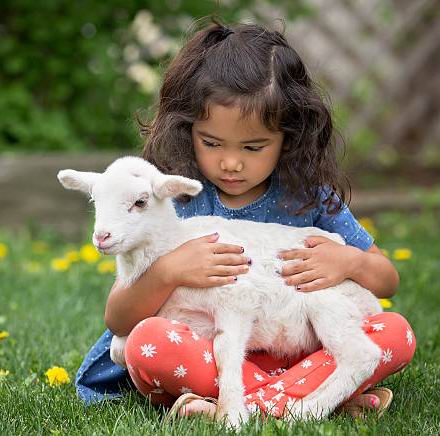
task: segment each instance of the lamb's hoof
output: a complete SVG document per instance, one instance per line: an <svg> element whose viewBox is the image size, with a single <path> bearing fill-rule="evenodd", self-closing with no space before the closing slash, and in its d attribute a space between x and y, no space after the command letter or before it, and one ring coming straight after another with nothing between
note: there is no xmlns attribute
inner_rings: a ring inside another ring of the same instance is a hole
<svg viewBox="0 0 440 436"><path fill-rule="evenodd" d="M237 430L248 421L249 417L249 412L244 405L239 407L227 408L223 408L218 405L215 417L217 421L221 421L225 422L227 426L233 429Z"/></svg>

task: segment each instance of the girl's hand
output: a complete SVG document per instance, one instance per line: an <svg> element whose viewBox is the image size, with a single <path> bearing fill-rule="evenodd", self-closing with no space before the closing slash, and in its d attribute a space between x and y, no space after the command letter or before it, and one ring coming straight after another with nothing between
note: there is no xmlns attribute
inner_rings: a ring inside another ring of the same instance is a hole
<svg viewBox="0 0 440 436"><path fill-rule="evenodd" d="M248 272L251 261L243 254L244 249L237 245L220 243L216 243L219 236L217 233L188 241L177 248L163 258L167 264L166 271L170 276L170 280L176 287L181 286L197 288L201 288L219 286L227 284L235 283L237 275Z"/></svg>
<svg viewBox="0 0 440 436"><path fill-rule="evenodd" d="M328 287L335 286L351 276L357 265L357 260L361 251L354 247L340 244L325 237L316 237L308 237L305 244L308 248L300 249L284 250L279 253L279 257L283 260L291 260L296 259L299 261L285 266L280 270L280 275L284 278L287 285L296 286L297 291L307 292L320 290Z"/></svg>

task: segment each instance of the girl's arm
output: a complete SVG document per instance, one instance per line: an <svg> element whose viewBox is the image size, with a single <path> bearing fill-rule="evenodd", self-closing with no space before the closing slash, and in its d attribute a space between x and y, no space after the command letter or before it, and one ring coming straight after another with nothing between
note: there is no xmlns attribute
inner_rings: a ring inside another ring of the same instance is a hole
<svg viewBox="0 0 440 436"><path fill-rule="evenodd" d="M108 329L118 336L127 336L137 323L144 319L155 315L171 294L175 287L171 280L170 276L164 269L164 258L157 259L139 279L129 287L126 288L121 285L117 278L113 285L107 300L104 319Z"/></svg>
<svg viewBox="0 0 440 436"><path fill-rule="evenodd" d="M394 295L399 284L399 274L389 259L383 255L379 248L374 244L369 250L363 251L358 248L347 245L341 245L325 237L311 237L306 240L307 249L285 250L280 253L280 257L284 260L298 259L303 261L284 266L281 273L287 285L296 286L298 291L306 292L319 290L336 285L347 279L351 279L369 290L379 298L386 298Z"/></svg>
<svg viewBox="0 0 440 436"><path fill-rule="evenodd" d="M355 268L349 278L370 290L379 298L387 298L391 297L396 293L400 280L398 272L392 263L381 251L374 243L373 246L365 252L359 249L355 256L357 259L357 268Z"/></svg>

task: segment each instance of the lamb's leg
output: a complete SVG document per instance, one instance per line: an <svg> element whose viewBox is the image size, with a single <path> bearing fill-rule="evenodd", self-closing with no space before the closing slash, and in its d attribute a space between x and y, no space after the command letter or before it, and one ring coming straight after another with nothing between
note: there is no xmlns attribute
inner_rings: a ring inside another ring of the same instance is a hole
<svg viewBox="0 0 440 436"><path fill-rule="evenodd" d="M127 340L127 336L122 337L114 336L112 338L110 349L110 357L112 361L116 364L121 366L127 368L125 357L125 345Z"/></svg>
<svg viewBox="0 0 440 436"><path fill-rule="evenodd" d="M216 415L216 419L220 420L226 417L228 423L237 428L248 419L249 413L245 406L243 393L244 389L242 381L242 367L245 355L246 346L251 332L252 324L252 320L243 317L243 314L239 314L228 312L221 312L216 314L215 322L216 324L216 334L213 345L214 353L218 372L219 386L219 395Z"/></svg>
<svg viewBox="0 0 440 436"><path fill-rule="evenodd" d="M298 401L286 411L286 418L292 417L311 418L309 417L324 418L340 404L354 393L359 386L372 376L380 361L382 350L365 333L362 328L362 318L356 307L344 297L335 300L336 296L321 297L307 306L308 315L317 336L323 345L334 358L336 367L333 373L314 391L303 399Z"/></svg>

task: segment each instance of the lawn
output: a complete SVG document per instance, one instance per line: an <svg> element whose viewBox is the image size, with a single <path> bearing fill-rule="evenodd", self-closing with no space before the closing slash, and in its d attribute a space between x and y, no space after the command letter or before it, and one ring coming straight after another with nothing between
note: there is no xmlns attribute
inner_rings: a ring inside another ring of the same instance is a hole
<svg viewBox="0 0 440 436"><path fill-rule="evenodd" d="M225 434L225 428L200 418L184 419L167 424L162 423L163 411L152 408L147 400L133 391L120 401L107 402L87 408L77 399L73 381L82 358L104 329L103 314L106 296L113 281L112 264L96 258L93 252L86 247L78 254L81 245L68 246L57 234L39 231L28 231L14 234L0 228L0 434L64 434L69 435L82 434L157 434L161 435L182 434ZM264 424L256 420L251 421L243 430L243 434L279 435L293 433L300 435L384 434L389 435L438 434L440 427L440 325L439 321L440 297L440 239L438 211L426 210L419 213L380 213L373 219L378 245L387 251L400 272L401 282L399 291L392 301L392 309L403 314L413 326L419 345L413 361L402 373L390 377L383 384L392 388L396 395L389 412L379 419L371 415L364 421L339 416L320 422L288 424L271 419ZM53 366L64 367L70 378L70 383L50 386L45 372ZM409 250L396 252L401 247Z"/></svg>

